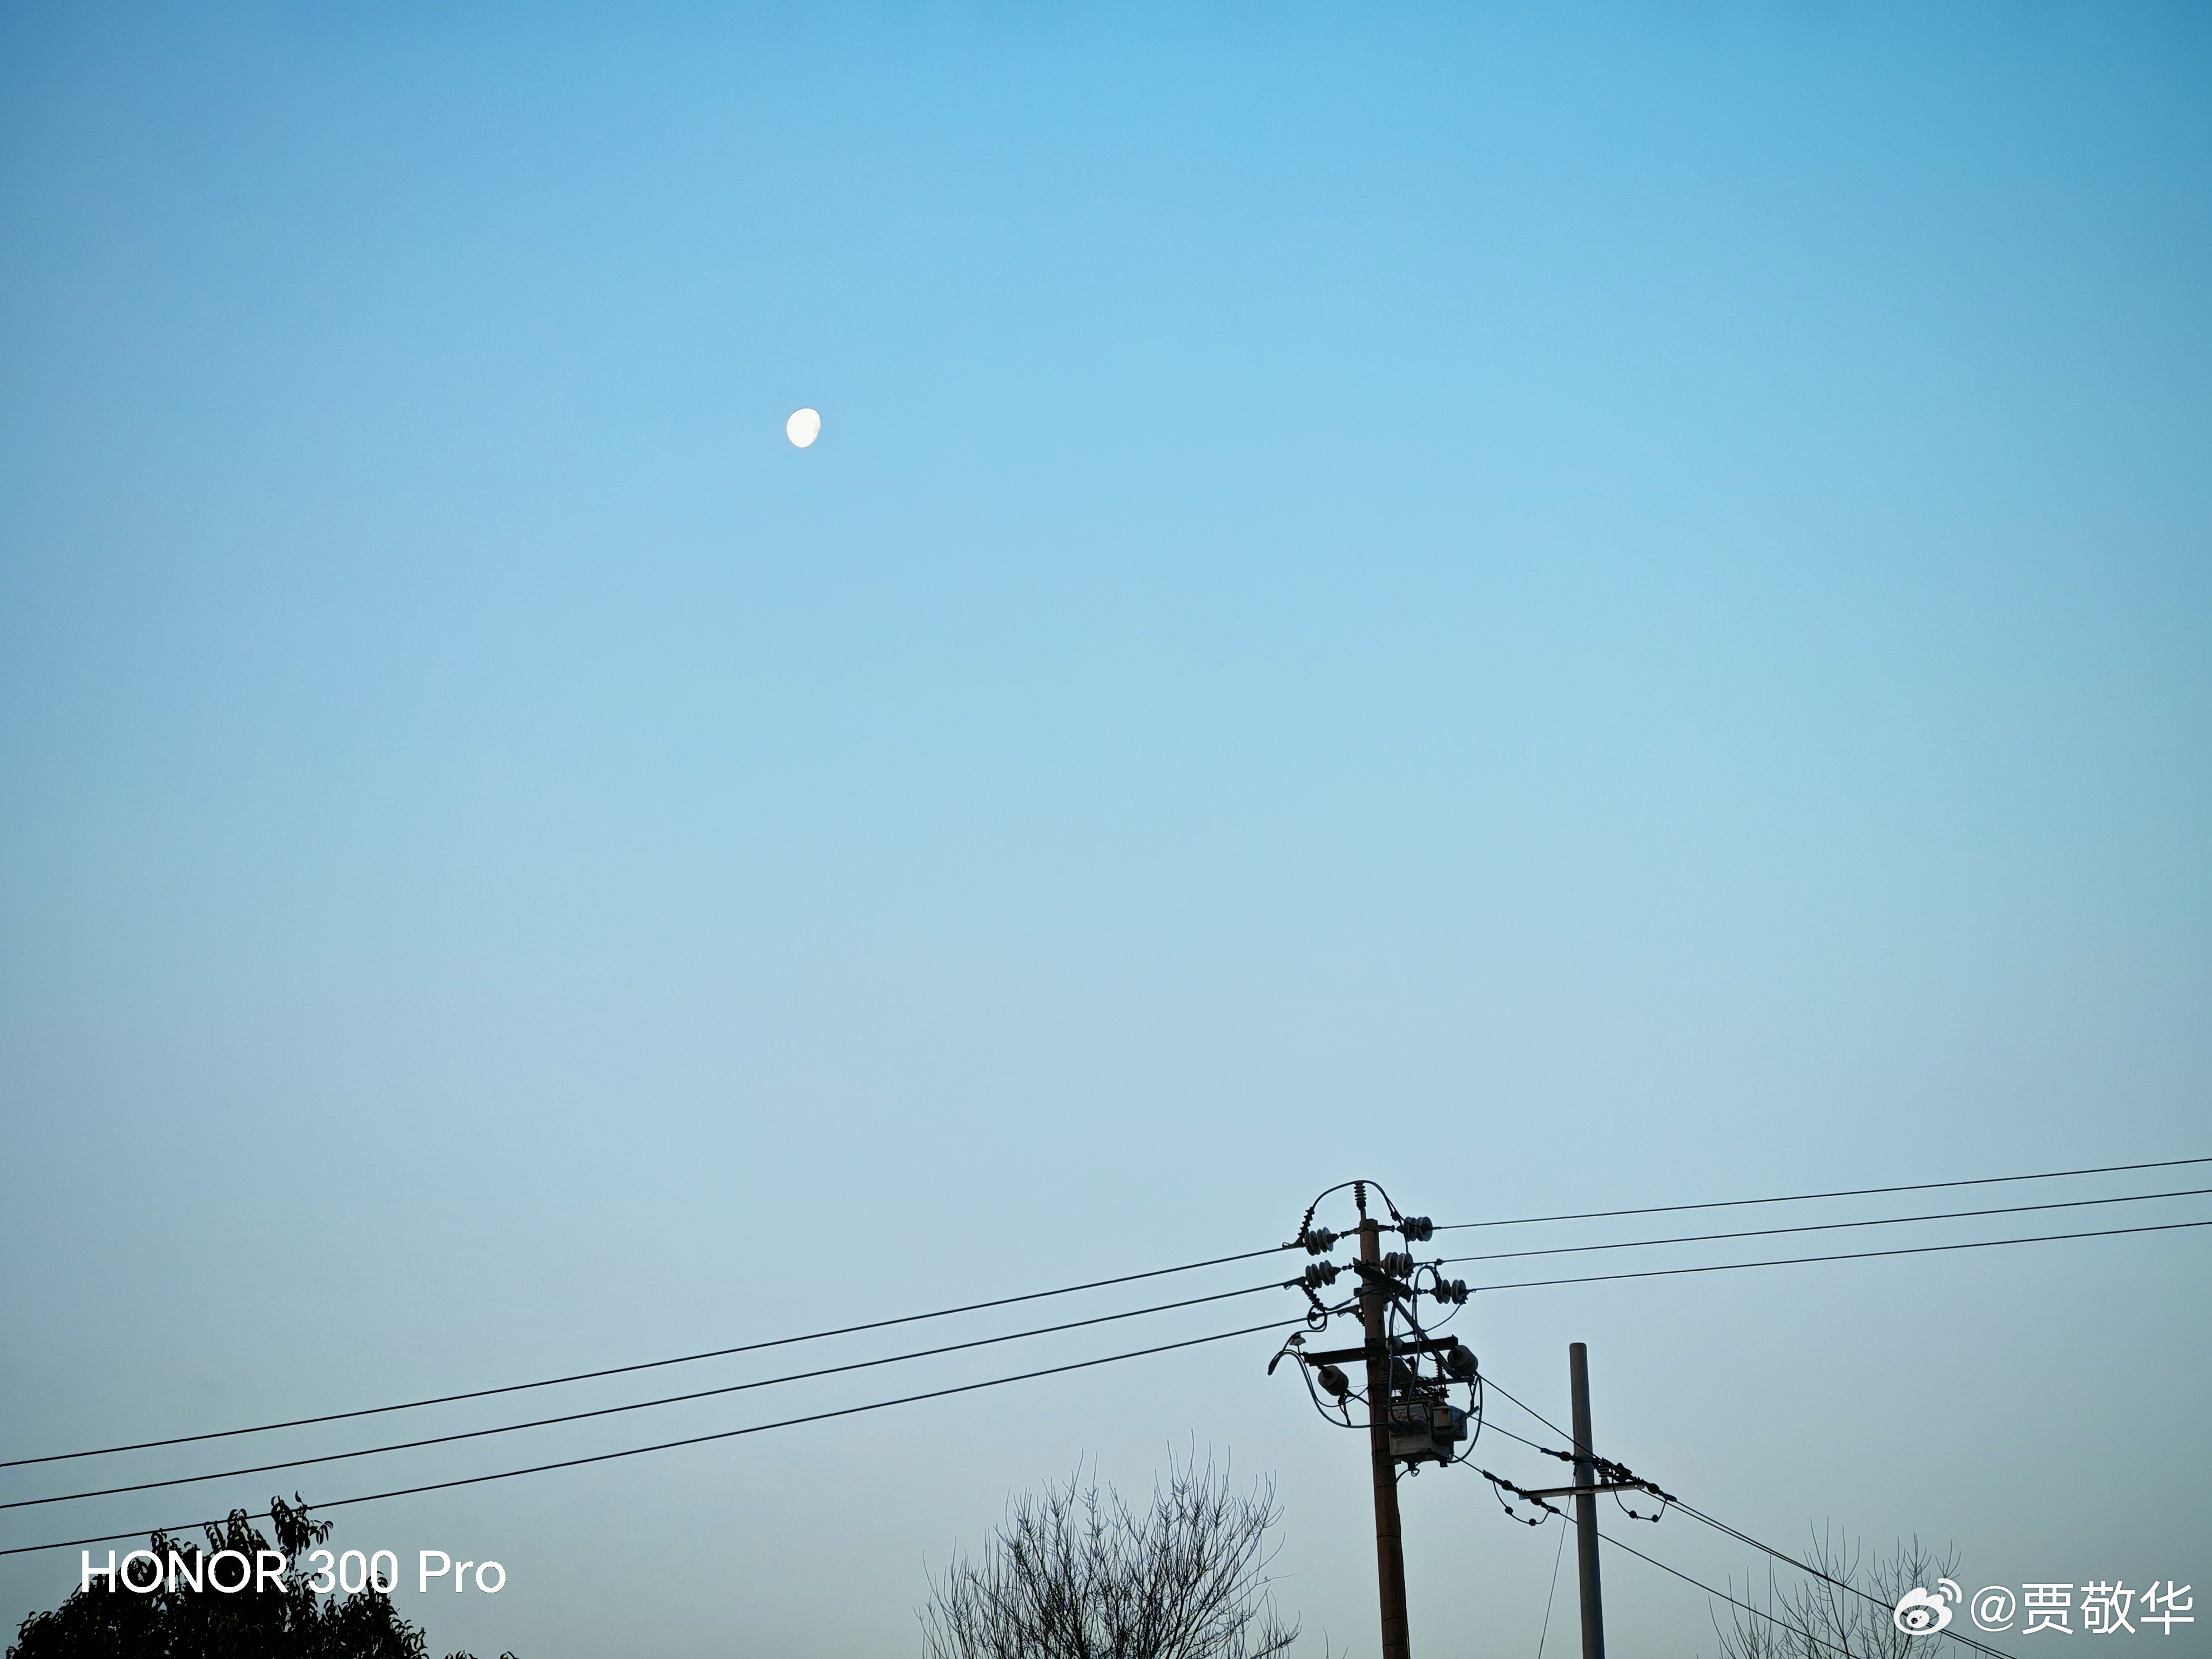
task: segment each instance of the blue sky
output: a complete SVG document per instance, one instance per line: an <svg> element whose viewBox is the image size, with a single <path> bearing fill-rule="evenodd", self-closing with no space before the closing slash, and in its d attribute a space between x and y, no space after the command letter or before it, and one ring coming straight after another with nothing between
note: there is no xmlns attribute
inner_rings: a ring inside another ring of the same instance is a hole
<svg viewBox="0 0 2212 1659"><path fill-rule="evenodd" d="M2188 8L1869 7L539 9L13 8L0 18L0 1244L9 1445L61 1449L620 1362L1274 1243L1321 1186L1372 1172L1410 1207L1456 1220L2201 1154L2212 1064L2212 655L2208 31ZM2185 1235L1477 1299L1475 1346L1510 1388L1561 1394L1565 1342L1590 1342L1601 1423L1738 1524L1793 1542L1809 1522L1951 1540L1993 1579L2201 1569L2205 1243ZM928 1567L1079 1456L1141 1488L1173 1445L1212 1445L1282 1483L1286 1606L1371 1653L1362 1468L1259 1367L1266 1343L348 1516L341 1538L502 1559L512 1585L495 1603L422 1610L439 1651L908 1652ZM1553 1549L1455 1476L1408 1493L1414 1630L1533 1637ZM1619 1568L1607 1591L1674 1651L1711 1649L1702 1597ZM0 1618L54 1601L75 1571L61 1556L0 1560ZM1675 1534L1682 1565L1740 1577L1747 1562ZM781 435L802 404L825 420L808 452Z"/></svg>

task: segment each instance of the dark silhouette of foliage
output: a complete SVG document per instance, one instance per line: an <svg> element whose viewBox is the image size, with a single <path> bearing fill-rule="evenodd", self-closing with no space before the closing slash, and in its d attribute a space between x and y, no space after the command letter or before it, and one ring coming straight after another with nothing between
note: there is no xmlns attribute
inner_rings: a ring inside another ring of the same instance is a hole
<svg viewBox="0 0 2212 1659"><path fill-rule="evenodd" d="M160 1587L143 1594L117 1587L111 1594L103 1577L71 1593L58 1609L27 1617L6 1659L427 1659L426 1636L398 1615L388 1595L372 1589L349 1595L318 1596L307 1585L307 1554L328 1540L332 1523L312 1520L304 1506L272 1500L271 1528L288 1564L280 1590L196 1591L180 1581L173 1593L166 1575ZM165 1565L172 1549L204 1571L204 1561L223 1550L239 1551L250 1561L272 1546L240 1509L220 1526L207 1526L205 1546L155 1532L148 1546Z"/></svg>

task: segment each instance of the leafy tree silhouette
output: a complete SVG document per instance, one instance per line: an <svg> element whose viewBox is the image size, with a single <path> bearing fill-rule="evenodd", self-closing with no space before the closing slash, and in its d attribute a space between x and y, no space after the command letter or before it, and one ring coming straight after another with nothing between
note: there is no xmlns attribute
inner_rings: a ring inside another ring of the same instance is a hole
<svg viewBox="0 0 2212 1659"><path fill-rule="evenodd" d="M303 1558L330 1538L332 1522L311 1519L304 1505L272 1499L270 1520L277 1544L288 1561L281 1589L225 1594L179 1583L173 1593L166 1573L160 1587L143 1594L106 1587L104 1578L71 1593L58 1609L27 1617L6 1659L427 1659L427 1637L398 1615L388 1595L372 1589L350 1595L319 1597L309 1588ZM191 1566L223 1550L240 1551L250 1562L271 1545L239 1509L221 1526L205 1527L205 1546L155 1532L148 1546L166 1566L172 1548ZM460 1652L447 1659L472 1659Z"/></svg>

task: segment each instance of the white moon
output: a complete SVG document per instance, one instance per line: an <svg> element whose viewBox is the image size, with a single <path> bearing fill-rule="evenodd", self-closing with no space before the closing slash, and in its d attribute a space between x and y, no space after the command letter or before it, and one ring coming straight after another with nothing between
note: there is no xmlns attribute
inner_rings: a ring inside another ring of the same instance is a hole
<svg viewBox="0 0 2212 1659"><path fill-rule="evenodd" d="M801 448L808 447L815 441L821 429L822 421L817 411L811 408L802 408L792 413L786 423L787 435L792 444Z"/></svg>

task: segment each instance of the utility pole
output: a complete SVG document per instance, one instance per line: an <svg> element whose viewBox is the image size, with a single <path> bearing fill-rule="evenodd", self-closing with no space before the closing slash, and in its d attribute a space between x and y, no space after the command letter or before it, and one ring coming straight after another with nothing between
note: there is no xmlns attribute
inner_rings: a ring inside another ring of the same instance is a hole
<svg viewBox="0 0 2212 1659"><path fill-rule="evenodd" d="M1373 1270L1362 1275L1358 1299L1364 1330L1376 1547L1382 1659L1411 1659L1395 1459L1391 1451L1389 1426L1384 1404L1391 1396L1391 1364L1386 1321L1389 1296L1381 1266L1380 1224L1368 1215L1364 1182L1354 1186L1358 1211L1359 1261ZM1594 1555L1588 1571L1595 1573Z"/></svg>
<svg viewBox="0 0 2212 1659"><path fill-rule="evenodd" d="M1572 1422L1583 1659L1604 1659L1605 1650L1601 1594L1596 1503L1596 1468L1594 1462L1586 1344L1571 1343L1569 1355Z"/></svg>
<svg viewBox="0 0 2212 1659"><path fill-rule="evenodd" d="M1303 1329L1289 1336L1267 1366L1271 1375L1285 1358L1294 1358L1315 1406L1325 1420L1347 1430L1357 1428L1350 1407L1356 1401L1367 1413L1374 1518L1382 1659L1411 1659L1398 1482L1399 1466L1452 1465L1467 1443L1481 1389L1477 1357L1455 1336L1431 1334L1422 1326L1421 1297L1453 1309L1465 1305L1470 1292L1462 1280L1443 1279L1440 1261L1418 1262L1409 1250L1383 1251L1381 1235L1395 1232L1410 1246L1430 1241L1435 1227L1429 1217L1403 1214L1379 1184L1359 1179L1329 1188L1309 1206L1288 1248L1300 1248L1318 1259L1356 1237L1358 1255L1348 1266L1359 1280L1355 1297L1326 1304L1319 1293L1337 1280L1345 1267L1317 1259L1282 1287L1303 1291L1310 1307ZM1343 1234L1313 1224L1321 1202L1349 1187L1357 1207L1357 1225ZM1357 1310L1363 1339L1358 1346L1320 1351L1305 1347L1306 1339ZM1386 1223L1369 1212L1370 1186L1390 1217ZM1468 1389L1466 1410L1449 1403L1455 1388ZM1352 1380L1355 1363L1364 1375L1364 1394Z"/></svg>
<svg viewBox="0 0 2212 1659"><path fill-rule="evenodd" d="M1412 1471L1425 1462L1446 1468L1457 1462L1482 1410L1482 1382L1477 1357L1455 1336L1431 1334L1421 1322L1420 1297L1457 1309L1469 1300L1467 1284L1442 1277L1443 1261L1419 1261L1409 1249L1383 1252L1381 1234L1397 1232L1408 1247L1430 1242L1437 1228L1427 1216L1403 1214L1379 1184L1355 1179L1328 1188L1306 1209L1295 1237L1284 1246L1320 1259L1354 1235L1313 1224L1322 1202L1349 1187L1357 1207L1357 1295L1347 1302L1325 1303L1321 1295L1344 1271L1334 1262L1317 1259L1281 1288L1303 1291L1310 1306L1304 1329L1289 1336L1267 1366L1271 1376L1285 1358L1294 1358L1322 1418L1346 1430L1357 1429L1349 1407L1355 1399L1367 1410L1375 1522L1382 1659L1411 1659L1397 1477L1400 1462ZM1595 1453L1585 1344L1569 1345L1572 1453L1534 1449L1573 1464L1573 1486L1532 1490L1477 1468L1498 1491L1532 1501L1549 1515L1560 1515L1550 1500L1572 1497L1576 1506L1583 1659L1605 1659L1596 1500L1602 1493L1650 1492L1666 1503L1678 1501L1624 1465ZM1364 1338L1358 1346L1316 1351L1305 1342L1356 1307ZM1369 1212L1370 1185L1391 1218L1385 1223ZM1363 1361L1364 1398L1344 1368ZM1449 1404L1454 1387L1468 1389L1467 1410Z"/></svg>

